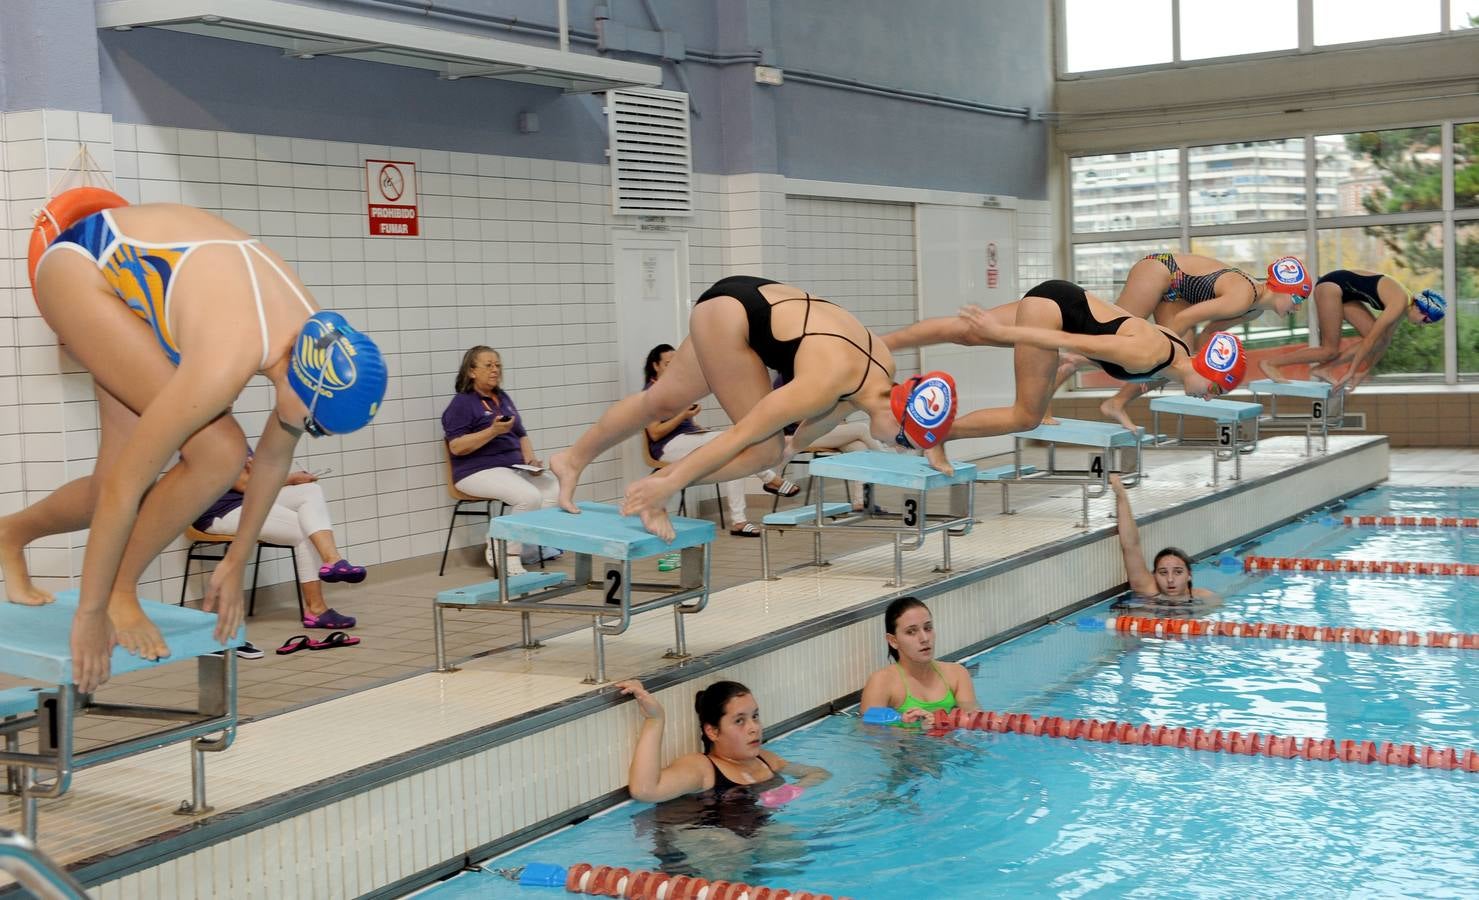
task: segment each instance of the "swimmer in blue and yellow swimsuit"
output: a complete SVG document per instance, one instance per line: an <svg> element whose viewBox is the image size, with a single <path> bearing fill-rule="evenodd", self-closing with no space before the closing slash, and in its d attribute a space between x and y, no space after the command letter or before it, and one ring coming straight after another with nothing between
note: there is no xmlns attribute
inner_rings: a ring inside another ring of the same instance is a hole
<svg viewBox="0 0 1479 900"><path fill-rule="evenodd" d="M168 655L169 648L140 605L133 586L148 563L233 482L245 459L245 439L229 408L252 377L262 374L275 386L275 407L256 448L254 465L261 488L246 494L236 541L210 580L203 606L219 613L215 638L223 644L236 640L242 616L242 574L278 486L284 481L300 434L344 434L370 422L386 388L386 368L376 345L337 313L317 310L282 259L228 222L203 210L168 203L132 206L111 191L83 187L60 194L37 216L27 258L36 302L45 321L95 380L101 424L96 476L70 482L40 502L0 520L0 558L10 599L25 603L48 602L26 577L22 548L37 537L90 527L71 639L76 689L89 694L108 679L113 643L149 660ZM160 479L160 472L178 452L179 461Z"/></svg>
<svg viewBox="0 0 1479 900"><path fill-rule="evenodd" d="M1426 325L1442 321L1446 313L1446 300L1432 289L1409 293L1401 283L1389 275L1361 270L1337 269L1324 274L1316 282L1313 295L1319 326L1320 345L1297 349L1260 363L1264 375L1277 381L1288 381L1284 368L1312 364L1311 377L1324 378L1352 390L1363 381L1384 355L1398 326L1404 319L1413 324ZM1361 336L1360 340L1341 350L1341 333L1346 323L1350 323ZM1347 361L1351 362L1343 376L1336 378L1334 369Z"/></svg>
<svg viewBox="0 0 1479 900"><path fill-rule="evenodd" d="M875 707L888 707L900 712L900 726L917 728L933 720L936 712L958 708L966 713L979 710L969 673L961 664L937 661L934 653L935 635L932 617L927 606L915 597L901 597L891 602L884 614L885 637L892 664L874 672L864 686L859 709L864 712Z"/></svg>

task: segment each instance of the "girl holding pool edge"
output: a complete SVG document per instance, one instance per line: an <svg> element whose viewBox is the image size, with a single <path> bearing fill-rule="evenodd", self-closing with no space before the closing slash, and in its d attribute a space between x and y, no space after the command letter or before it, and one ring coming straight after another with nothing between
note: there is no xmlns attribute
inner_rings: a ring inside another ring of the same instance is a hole
<svg viewBox="0 0 1479 900"><path fill-rule="evenodd" d="M1169 608L1184 614L1190 611L1204 612L1220 603L1221 597L1212 591L1194 586L1192 582L1192 562L1188 554L1174 546L1160 549L1151 566L1147 567L1138 529L1128 495L1118 474L1111 474L1110 483L1116 495L1117 529L1129 586L1133 595L1141 603L1116 604L1116 609L1136 605Z"/></svg>

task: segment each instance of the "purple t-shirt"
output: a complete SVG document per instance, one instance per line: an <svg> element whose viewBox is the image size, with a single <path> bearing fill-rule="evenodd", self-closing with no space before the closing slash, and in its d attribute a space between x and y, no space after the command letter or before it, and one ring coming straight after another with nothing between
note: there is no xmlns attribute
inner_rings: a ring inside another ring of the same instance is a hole
<svg viewBox="0 0 1479 900"><path fill-rule="evenodd" d="M496 391L494 398L484 398L473 390L455 395L442 415L442 423L446 440L487 429L497 416L512 416L514 420L511 430L493 438L477 450L462 456L451 454L452 479L454 483L474 473L492 468L513 466L525 462L519 440L527 435L519 411L509 396L504 391Z"/></svg>
<svg viewBox="0 0 1479 900"><path fill-rule="evenodd" d="M686 418L663 438L654 441L649 438L647 442L650 456L655 460L661 460L662 452L670 441L681 434L695 433L702 431L691 418ZM644 387L644 391L651 387L656 382L649 382ZM648 434L644 428L644 438Z"/></svg>

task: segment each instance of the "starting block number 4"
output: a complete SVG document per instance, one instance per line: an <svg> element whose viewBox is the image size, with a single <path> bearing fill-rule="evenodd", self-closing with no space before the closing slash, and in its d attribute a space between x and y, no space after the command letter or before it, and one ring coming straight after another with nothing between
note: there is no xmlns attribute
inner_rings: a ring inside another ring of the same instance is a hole
<svg viewBox="0 0 1479 900"><path fill-rule="evenodd" d="M1095 453L1090 456L1089 470L1095 477L1103 477L1105 470L1105 462L1103 453Z"/></svg>

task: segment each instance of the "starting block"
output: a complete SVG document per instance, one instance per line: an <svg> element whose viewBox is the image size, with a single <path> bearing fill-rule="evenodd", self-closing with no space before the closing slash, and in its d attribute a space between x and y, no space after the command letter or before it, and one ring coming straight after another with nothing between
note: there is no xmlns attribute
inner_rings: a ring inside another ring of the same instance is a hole
<svg viewBox="0 0 1479 900"><path fill-rule="evenodd" d="M605 682L604 636L624 634L635 614L670 606L674 609L675 647L665 658L687 658L683 616L701 612L708 602L712 544L716 530L712 522L674 516L675 539L670 545L645 530L636 516L622 516L614 505L582 502L578 516L553 508L496 517L490 522L489 535L500 558L506 558L508 541L561 549L575 556L574 578L561 573L532 573L510 577L502 566L495 581L439 593L433 603L435 652L438 672L457 671L447 663L443 612L447 609L475 609L518 614L522 621L523 647L540 647L532 635L530 615L534 613L585 616L591 620L595 670L586 683ZM677 550L682 551L679 585L633 582L632 562ZM603 603L548 602L596 588L603 590ZM591 583L595 557L612 561L601 582ZM659 594L634 603L633 591Z"/></svg>
<svg viewBox="0 0 1479 900"><path fill-rule="evenodd" d="M1089 527L1089 500L1103 496L1109 489L1108 476L1115 472L1115 453L1122 451L1134 451L1134 470L1123 479L1126 486L1133 486L1143 475L1143 430L1131 431L1115 423L1068 419L1063 419L1054 424L1043 424L1031 430L1014 434L1013 465L990 470L982 479L1002 486L1002 514L1014 514L1009 497L1010 486L1016 484L1068 484L1080 486L1082 494L1082 517L1079 527ZM1057 466L1056 459L1059 444L1095 450L1086 469L1062 469ZM1022 462L1024 443L1031 440L1047 443L1047 468L1042 471Z"/></svg>
<svg viewBox="0 0 1479 900"><path fill-rule="evenodd" d="M1327 452L1330 420L1334 419L1338 427L1344 421L1344 391L1333 391L1330 383L1310 381L1279 382L1267 379L1251 381L1248 387L1255 397L1266 396L1270 397L1268 412L1260 418L1261 427L1276 429L1303 429L1306 440L1305 456L1312 455L1312 436L1317 428L1321 439L1321 454ZM1311 401L1309 414L1279 414L1278 401L1280 397Z"/></svg>
<svg viewBox="0 0 1479 900"><path fill-rule="evenodd" d="M1177 428L1175 438L1157 439L1156 447L1210 447L1212 454L1212 487L1218 486L1220 461L1231 458L1235 466L1234 480L1241 480L1241 454L1256 451L1259 434L1259 422L1262 412L1261 404L1217 399L1203 400L1199 398L1181 395L1156 397L1149 402L1153 417L1152 432L1160 436L1159 417L1162 413L1176 416ZM1186 417L1211 419L1216 425L1216 437L1210 440L1186 439L1183 433Z"/></svg>
<svg viewBox="0 0 1479 900"><path fill-rule="evenodd" d="M79 602L76 590L60 592L55 602L40 607L0 604L0 673L43 683L39 689L21 688L0 692L0 735L5 739L0 757L21 800L23 832L34 841L38 819L37 799L60 797L67 792L76 770L149 751L173 742L191 742L192 797L176 811L187 816L209 812L205 794L205 753L225 751L234 741L237 721L235 652L214 640L215 614L159 603L145 604L150 620L159 628L172 653L158 662L143 660L116 646L111 655L112 676L193 659L198 666L198 700L195 709L102 703L77 692L72 679L71 626ZM177 723L165 729L78 752L74 749L74 721L81 714L151 719ZM33 752L19 751L19 735L34 731L38 748ZM51 780L43 784L37 777L40 772L51 773ZM235 643L245 641L244 628Z"/></svg>
<svg viewBox="0 0 1479 900"><path fill-rule="evenodd" d="M921 457L876 451L860 451L814 459L810 464L811 476L899 487L906 493L903 513L897 524L870 515L868 511L852 512L848 503L824 503L825 485L817 492L815 504L765 516L761 523L762 574L771 581L779 575L772 572L769 547L770 532L796 530L813 534L814 554L812 565L825 567L821 546L822 532L842 529L874 531L892 535L894 548L894 574L889 586L903 586L903 552L921 549L928 534L939 532L943 537L942 563L937 571L950 572L950 536L968 533L974 523L973 507L976 466L952 461L955 471L950 477L930 467ZM928 509L928 492L948 487L949 491L945 512L931 514Z"/></svg>

